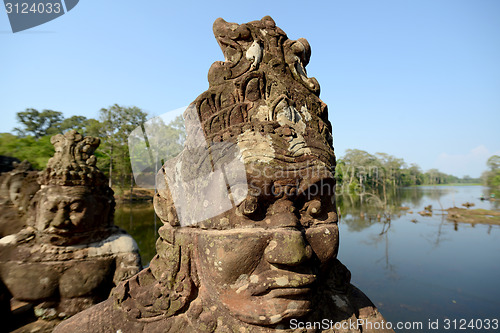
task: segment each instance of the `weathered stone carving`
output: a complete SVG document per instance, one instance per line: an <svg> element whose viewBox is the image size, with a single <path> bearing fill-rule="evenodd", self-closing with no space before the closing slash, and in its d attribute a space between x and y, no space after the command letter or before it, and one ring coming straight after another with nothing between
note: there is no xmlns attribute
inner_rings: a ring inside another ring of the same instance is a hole
<svg viewBox="0 0 500 333"><path fill-rule="evenodd" d="M261 20L239 25L219 18L214 22L214 34L225 56L225 61L213 63L208 75L210 87L194 101L195 112L210 148L196 155L196 142L200 137L189 140L183 152L169 164L181 170L179 177L191 181L201 164L195 161L211 158L211 165L222 165L227 154L214 151L227 149L218 142L235 144L246 169L247 196L239 205L217 216L182 227L169 187L170 169L165 166L159 171L160 186L154 201L155 210L164 223L160 229L156 255L148 268L119 285L109 299L60 324L54 332L266 332L285 331L306 332L297 324L325 320L344 325L341 329L311 329L306 331L341 331L360 332L362 327L355 324L357 319L380 323L383 318L366 296L350 284L350 271L336 259L338 248L338 232L334 190L335 158L332 145L331 126L327 116L327 107L319 98L319 83L313 78L308 78L305 69L311 53L309 43L304 39L290 40L268 15ZM194 115L186 113L186 127L190 136L189 118ZM375 331L366 326L362 332ZM203 208L206 202L198 202Z"/></svg>
<svg viewBox="0 0 500 333"><path fill-rule="evenodd" d="M31 200L40 187L37 181L38 172L33 170L30 163L26 160L19 163L13 162L14 169L8 172L1 174L0 179L0 238L20 231L26 224L27 213Z"/></svg>
<svg viewBox="0 0 500 333"><path fill-rule="evenodd" d="M141 269L137 245L133 239L122 230L113 225L114 200L112 191L106 184L105 177L95 166L95 157L93 153L99 144L99 138L83 137L74 130L62 135L55 135L51 140L55 147L55 155L49 161L46 169L40 173L38 180L42 187L30 202L27 227L16 233L0 239L0 277L14 299L35 304L35 314L43 318L63 318L74 314L107 298L112 288L119 282L137 273Z"/></svg>

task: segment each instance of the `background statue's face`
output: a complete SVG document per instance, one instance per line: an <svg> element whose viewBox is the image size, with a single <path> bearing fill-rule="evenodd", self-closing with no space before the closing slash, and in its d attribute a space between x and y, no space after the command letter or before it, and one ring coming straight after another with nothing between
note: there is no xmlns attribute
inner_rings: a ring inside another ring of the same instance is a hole
<svg viewBox="0 0 500 333"><path fill-rule="evenodd" d="M310 185L308 190L301 194L291 193L283 193L276 195L265 194L264 185L259 194L249 197L238 207L226 213L218 221L232 225L224 230L199 230L196 237L201 288L214 303L227 309L237 318L247 323L265 325L277 323L289 318L303 316L312 310L316 282L322 278L322 274L337 255L338 245L337 215L333 198L333 180L322 181ZM299 184L289 179L289 185L280 180L280 187L290 189Z"/></svg>
<svg viewBox="0 0 500 333"><path fill-rule="evenodd" d="M88 187L80 186L51 186L41 190L40 196L40 200L37 205L35 228L42 232L57 234L62 236L80 232L84 232L96 227L103 225L108 215L108 210L102 202L97 202L95 196Z"/></svg>
<svg viewBox="0 0 500 333"><path fill-rule="evenodd" d="M18 174L18 175L13 176L10 181L9 192L9 196L11 201L14 205L19 206L21 197L21 191L23 183L24 178L22 174Z"/></svg>

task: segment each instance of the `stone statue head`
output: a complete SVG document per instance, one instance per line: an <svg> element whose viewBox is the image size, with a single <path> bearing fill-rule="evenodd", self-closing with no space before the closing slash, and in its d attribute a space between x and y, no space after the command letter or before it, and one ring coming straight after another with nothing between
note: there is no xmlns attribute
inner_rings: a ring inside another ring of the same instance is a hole
<svg viewBox="0 0 500 333"><path fill-rule="evenodd" d="M20 206L21 202L21 193L24 179L29 171L32 171L31 164L26 160L22 161L24 162L18 163L14 162L13 166L16 168L10 172L9 178L6 183L8 190L8 199L16 206Z"/></svg>
<svg viewBox="0 0 500 333"><path fill-rule="evenodd" d="M123 308L134 309L135 318L144 318L159 313L169 317L189 307L188 316L201 327L209 327L242 323L253 325L278 325L293 317L301 317L313 311L318 288L335 262L338 248L338 230L334 191L335 185L334 173L335 159L326 105L319 99L319 86L315 78L308 78L305 69L312 51L304 38L292 42L268 15L261 20L239 25L219 19L214 22L214 34L225 56L225 61L213 63L208 75L210 87L195 100L185 113L187 137L185 149L178 157L166 163L158 174L159 191L154 198L154 209L164 224L160 229L157 245L158 256L151 261L150 269L157 282L151 292L152 297L138 305L123 291L117 293L117 301ZM224 200L233 204L218 214L204 215L200 213L222 205ZM216 174L218 169L226 183L219 187L208 174ZM209 218L191 218L189 223L183 223L194 211ZM232 171L237 163L244 166L243 176ZM201 187L207 200L200 200L196 193ZM183 188L185 201L179 204L179 194ZM137 285L147 284L138 280Z"/></svg>
<svg viewBox="0 0 500 333"><path fill-rule="evenodd" d="M31 205L32 216L29 224L34 227L41 237L54 244L61 245L66 245L92 241L107 237L109 233L109 227L113 224L114 200L112 190L107 186L105 177L95 165L96 161L93 153L99 144L99 139L91 137L84 137L74 130L63 134L58 134L50 139L55 148L55 154L49 161L45 170L41 171L38 181L42 188L37 192Z"/></svg>
<svg viewBox="0 0 500 333"><path fill-rule="evenodd" d="M13 162L14 169L6 174L1 186L2 197L1 199L5 205L7 203L12 203L16 208L24 213L27 210L29 202L39 188L39 185L36 181L38 173L32 169L31 164L26 160L19 163Z"/></svg>

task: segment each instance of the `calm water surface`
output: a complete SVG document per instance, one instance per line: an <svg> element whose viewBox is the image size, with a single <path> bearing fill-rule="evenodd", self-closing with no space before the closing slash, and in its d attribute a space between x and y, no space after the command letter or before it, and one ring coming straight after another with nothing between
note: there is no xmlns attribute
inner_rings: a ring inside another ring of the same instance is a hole
<svg viewBox="0 0 500 333"><path fill-rule="evenodd" d="M441 210L468 202L474 203L476 208L499 209L498 204L479 200L485 188L478 186L440 186L402 189L391 200L385 212L375 206L368 199L363 203L348 197L339 197L338 205L342 214L340 222L340 242L339 259L351 270L353 283L367 294L377 306L387 320L393 323L400 321L421 321L425 327L422 331L427 332L428 321L440 320L440 329L432 332L443 331L443 319L485 319L500 318L500 226L457 224L446 221L445 216ZM117 207L115 219L116 224L127 230L137 240L143 260L143 264L147 264L155 253L154 245L156 240L155 217L151 204L129 206L123 204ZM433 216L422 217L417 213L429 205L433 206ZM162 223L156 218L156 229ZM467 332L478 331L468 328ZM402 205L409 210L401 210Z"/></svg>
<svg viewBox="0 0 500 333"><path fill-rule="evenodd" d="M363 220L361 212L371 210L369 206L344 208L345 212L340 224L340 243L339 259L352 271L352 282L367 294L379 308L388 321L422 321L425 326L429 319L433 321L437 319L442 323L445 318L456 319L500 318L500 226L457 224L446 221L445 216L437 209L458 206L466 202L474 203L476 208L494 209L493 204L479 199L485 189L480 186L440 186L403 189L398 198L400 205L411 208L407 211L395 209L389 222L383 216L380 222L375 218L371 222L366 212ZM423 217L416 213L428 206L433 205L433 217Z"/></svg>

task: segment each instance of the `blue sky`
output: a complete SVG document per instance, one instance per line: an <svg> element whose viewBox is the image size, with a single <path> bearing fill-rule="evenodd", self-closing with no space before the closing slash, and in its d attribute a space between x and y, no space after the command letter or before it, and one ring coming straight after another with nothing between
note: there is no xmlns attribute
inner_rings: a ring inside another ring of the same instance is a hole
<svg viewBox="0 0 500 333"><path fill-rule="evenodd" d="M290 1L198 1L88 1L82 1L70 12L52 21L24 32L12 34L6 13L0 13L0 109L2 117L0 132L10 132L16 125L15 114L29 107L62 111L65 116L80 115L96 118L100 108L115 104L139 107L155 116L188 104L208 87L206 76L212 62L224 59L212 33L212 23L219 16L230 22L245 23L270 14L291 39L306 37L312 46L311 60L307 68L309 75L317 78L321 86L321 97L329 106L336 152L339 157L350 147L372 152L384 152L403 158L408 163L416 163L425 170L433 168L459 176L479 176L489 156L500 153L500 0L403 0L298 2Z"/></svg>

